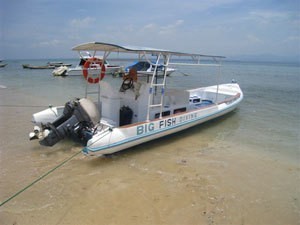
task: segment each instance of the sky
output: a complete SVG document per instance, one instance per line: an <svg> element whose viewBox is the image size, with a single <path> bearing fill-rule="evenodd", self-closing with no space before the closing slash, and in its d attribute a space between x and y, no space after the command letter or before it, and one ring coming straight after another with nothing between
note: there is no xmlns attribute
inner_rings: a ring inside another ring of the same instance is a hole
<svg viewBox="0 0 300 225"><path fill-rule="evenodd" d="M228 56L233 57L254 56L295 58L300 62L300 0L161 0L153 0L149 1L137 0L64 0L57 1L45 0L12 0L6 1L2 0L0 11L0 30L1 39L0 46L0 58L5 59L71 58L79 56L70 48L82 43L94 41L158 48L185 52Z"/></svg>

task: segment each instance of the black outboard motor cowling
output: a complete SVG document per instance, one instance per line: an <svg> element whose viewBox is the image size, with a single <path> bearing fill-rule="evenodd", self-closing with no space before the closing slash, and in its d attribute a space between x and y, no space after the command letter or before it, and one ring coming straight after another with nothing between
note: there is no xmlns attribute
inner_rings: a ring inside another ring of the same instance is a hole
<svg viewBox="0 0 300 225"><path fill-rule="evenodd" d="M83 99L67 102L64 109L63 115L56 120L52 123L47 123L43 128L44 133L48 133L40 142L41 145L48 146L52 146L58 142L66 137L71 137L85 145L92 136L94 127L100 120L100 114L95 104L90 100L85 98L81 98Z"/></svg>

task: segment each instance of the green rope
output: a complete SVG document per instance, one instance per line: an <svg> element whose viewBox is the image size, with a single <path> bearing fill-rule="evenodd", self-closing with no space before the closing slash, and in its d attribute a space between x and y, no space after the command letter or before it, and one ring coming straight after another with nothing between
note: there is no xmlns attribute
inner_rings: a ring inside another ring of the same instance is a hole
<svg viewBox="0 0 300 225"><path fill-rule="evenodd" d="M46 108L50 106L35 105L7 105L3 104L1 105L0 106L1 107L10 107L15 108L13 107L18 108Z"/></svg>
<svg viewBox="0 0 300 225"><path fill-rule="evenodd" d="M25 187L4 201L0 203L0 207L2 206L11 200L16 197L23 192L29 188L42 179L54 171L62 166L76 156L80 153L82 152L80 151L76 153L75 154L68 158L58 165L47 172L41 176Z"/></svg>

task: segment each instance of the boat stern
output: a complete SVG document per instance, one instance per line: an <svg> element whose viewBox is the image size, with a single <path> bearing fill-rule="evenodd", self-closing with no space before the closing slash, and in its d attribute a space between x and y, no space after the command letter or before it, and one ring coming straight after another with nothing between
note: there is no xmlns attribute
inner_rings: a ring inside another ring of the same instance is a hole
<svg viewBox="0 0 300 225"><path fill-rule="evenodd" d="M95 128L100 121L100 117L101 117L96 105L90 100L85 98L67 102L64 107L56 108L58 107L51 107L48 109L40 112L33 115L33 122L37 124L34 128L34 131L29 134L30 140L39 139L40 144L46 146L52 146L61 140L67 137L70 137L79 142L85 145L87 142L93 135ZM61 112L57 112L59 108Z"/></svg>

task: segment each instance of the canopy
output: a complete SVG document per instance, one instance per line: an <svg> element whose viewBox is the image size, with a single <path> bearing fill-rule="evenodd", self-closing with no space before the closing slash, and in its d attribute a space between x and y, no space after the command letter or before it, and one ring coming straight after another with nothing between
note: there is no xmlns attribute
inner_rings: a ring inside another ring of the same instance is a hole
<svg viewBox="0 0 300 225"><path fill-rule="evenodd" d="M94 51L115 52L133 53L138 54L157 54L170 55L181 56L202 57L222 58L226 58L223 56L206 55L200 54L195 54L179 52L170 51L168 50L151 48L147 47L127 46L123 46L114 44L99 42L91 42L87 43L81 44L72 48L72 50L77 51Z"/></svg>

